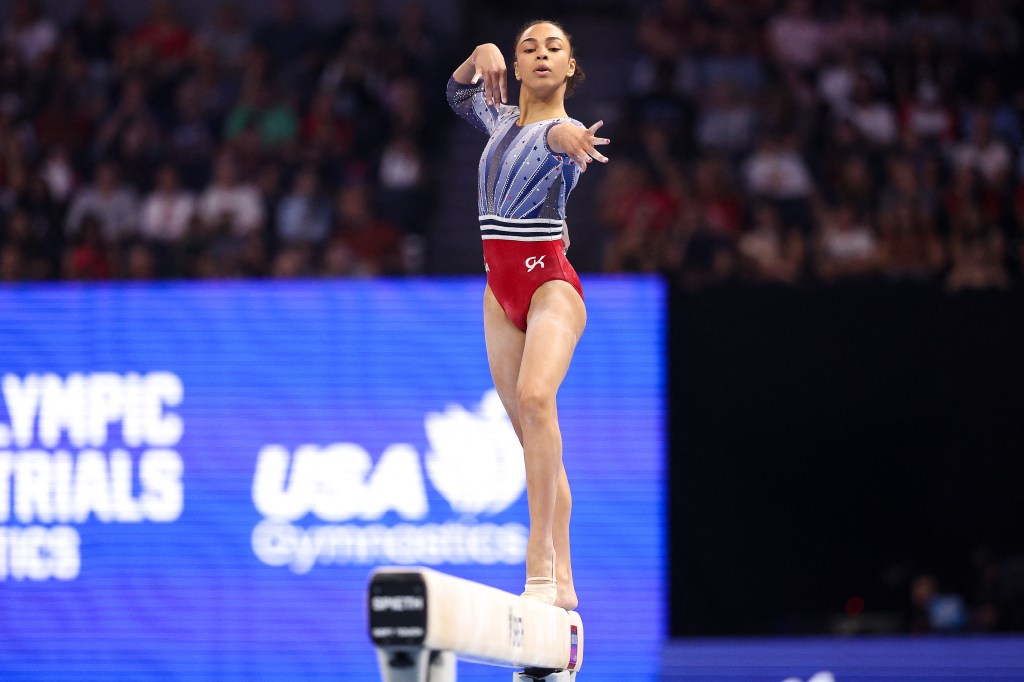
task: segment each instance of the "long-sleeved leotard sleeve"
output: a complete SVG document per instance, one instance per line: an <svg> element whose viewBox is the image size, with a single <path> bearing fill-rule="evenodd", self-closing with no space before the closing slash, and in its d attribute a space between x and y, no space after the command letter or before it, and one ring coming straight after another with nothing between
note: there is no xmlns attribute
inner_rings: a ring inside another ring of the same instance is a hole
<svg viewBox="0 0 1024 682"><path fill-rule="evenodd" d="M462 84L450 78L447 85L447 100L453 111L476 128L489 135L493 133L502 118L512 115L518 118L518 107L501 104L496 107L485 103L484 86L482 82L474 84Z"/></svg>

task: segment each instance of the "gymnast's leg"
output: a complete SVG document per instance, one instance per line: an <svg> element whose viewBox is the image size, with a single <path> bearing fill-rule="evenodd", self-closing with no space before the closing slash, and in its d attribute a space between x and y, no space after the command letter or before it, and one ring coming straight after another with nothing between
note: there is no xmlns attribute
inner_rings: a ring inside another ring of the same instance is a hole
<svg viewBox="0 0 1024 682"><path fill-rule="evenodd" d="M571 495L561 456L561 439L558 427L555 394L567 370L576 344L585 326L586 312L578 293L567 282L553 281L545 284L535 293L530 310L527 333L523 333L511 323L489 289L485 293L484 310L486 342L492 377L518 436L524 445L531 524L527 553L527 575L532 576L550 576L552 549L556 560L554 574L559 586L555 604L568 609L576 608L577 601L573 583L569 542L569 524L571 512Z"/></svg>

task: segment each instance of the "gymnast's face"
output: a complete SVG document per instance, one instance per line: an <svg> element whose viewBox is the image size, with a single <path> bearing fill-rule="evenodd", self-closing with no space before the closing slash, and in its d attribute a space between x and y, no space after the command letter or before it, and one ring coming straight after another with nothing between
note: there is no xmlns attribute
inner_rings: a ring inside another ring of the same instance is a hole
<svg viewBox="0 0 1024 682"><path fill-rule="evenodd" d="M571 56L571 46L563 31L549 23L538 23L530 27L522 34L516 47L516 57L514 65L516 79L522 81L524 87L543 91L565 86L566 79L574 74L577 62Z"/></svg>

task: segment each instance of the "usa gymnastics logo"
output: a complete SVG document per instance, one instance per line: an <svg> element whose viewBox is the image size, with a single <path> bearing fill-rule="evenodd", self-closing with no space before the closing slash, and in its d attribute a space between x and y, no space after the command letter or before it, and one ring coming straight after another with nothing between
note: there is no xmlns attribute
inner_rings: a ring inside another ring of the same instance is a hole
<svg viewBox="0 0 1024 682"><path fill-rule="evenodd" d="M254 507L264 517L253 530L252 546L255 556L267 566L284 567L303 575L317 565L421 564L518 564L525 560L527 529L521 522L498 523L480 519L499 515L520 500L526 485L521 446L496 392L491 389L472 410L456 403L424 416L424 429L430 446L422 459L413 445L406 443L389 444L375 465L368 451L359 444L303 445L291 452L281 445L266 445L258 454L252 489ZM428 507L427 480L448 504L449 514ZM304 527L297 523L311 514L322 523ZM391 512L402 521L389 525L381 522Z"/></svg>

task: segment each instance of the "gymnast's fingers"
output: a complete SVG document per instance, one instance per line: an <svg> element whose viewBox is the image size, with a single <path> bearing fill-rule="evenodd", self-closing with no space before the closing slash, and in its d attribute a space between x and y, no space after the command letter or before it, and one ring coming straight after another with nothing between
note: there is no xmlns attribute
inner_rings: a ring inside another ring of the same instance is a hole
<svg viewBox="0 0 1024 682"><path fill-rule="evenodd" d="M595 145L594 147L595 142L591 142L587 148L585 148L586 153L590 155L594 159L604 163L608 163L608 158L595 149Z"/></svg>
<svg viewBox="0 0 1024 682"><path fill-rule="evenodd" d="M506 82L506 70L504 66L498 66L495 70L492 76L492 104L496 107L505 100ZM499 102L499 96L501 99Z"/></svg>
<svg viewBox="0 0 1024 682"><path fill-rule="evenodd" d="M493 73L489 72L485 75L485 102L489 105L493 104L495 97L495 91L496 85Z"/></svg>

